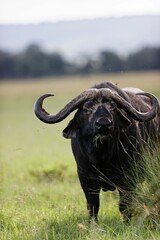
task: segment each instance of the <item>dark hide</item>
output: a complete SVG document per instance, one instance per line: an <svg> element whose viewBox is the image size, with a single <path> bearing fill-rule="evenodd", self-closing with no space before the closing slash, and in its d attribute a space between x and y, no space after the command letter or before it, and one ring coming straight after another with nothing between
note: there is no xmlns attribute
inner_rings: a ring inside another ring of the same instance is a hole
<svg viewBox="0 0 160 240"><path fill-rule="evenodd" d="M139 122L134 120L129 116L113 102L102 99L94 99L91 101L87 101L76 113L73 119L69 122L68 126L64 129L63 134L65 138L71 138L72 149L77 165L79 179L87 201L87 207L89 212L89 216L97 219L99 207L99 194L101 189L105 191L118 189L120 197L119 206L120 212L124 215L124 220L128 220L131 216L130 205L133 196L132 193L136 185L136 182L133 175L133 166L135 163L140 161L140 153L145 144L148 143L148 139L153 140L160 139L160 119L158 116L147 122ZM123 90L109 83L104 83L93 86L93 88L108 88L118 93L122 97L129 102L138 110L145 113L150 107L150 103L147 97L136 95L135 92L139 92L139 89L127 89Z"/></svg>

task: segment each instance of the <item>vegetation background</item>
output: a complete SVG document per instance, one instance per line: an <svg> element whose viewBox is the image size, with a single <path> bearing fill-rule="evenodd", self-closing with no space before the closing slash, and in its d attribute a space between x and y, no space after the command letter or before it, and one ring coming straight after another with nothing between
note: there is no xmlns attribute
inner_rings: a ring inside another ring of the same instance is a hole
<svg viewBox="0 0 160 240"><path fill-rule="evenodd" d="M40 47L39 45L35 44L31 44L22 51L14 53L8 51L0 50L0 80L8 78L17 79L15 78L20 78L24 80L30 78L37 77L52 76L73 75L77 74L84 75L94 74L119 72L128 71L137 71L160 70L160 46L150 47L144 47L139 50L127 54L126 56L117 54L116 52L106 49L104 49L96 54L87 54L82 57L78 56L77 60L74 59L76 58L68 59L62 53L54 52L47 52Z"/></svg>
<svg viewBox="0 0 160 240"><path fill-rule="evenodd" d="M110 80L122 87L130 86L142 88L145 91L151 92L160 98L160 71L155 72L136 72L101 75L75 76L34 79L34 81L20 81L24 79L13 81L2 81L0 84L0 110L1 114L0 123L0 130L1 134L0 143L0 238L5 240L12 239L18 240L43 239L67 240L80 239L92 240L105 239L137 239L160 240L159 231L159 225L153 226L146 222L141 221L133 222L128 226L123 224L120 218L118 207L118 196L116 192L101 193L101 205L98 224L93 223L89 224L87 215L85 198L80 186L76 172L76 165L70 149L70 142L63 138L61 133L64 128L72 116L70 116L61 123L54 125L48 125L41 122L35 117L33 109L34 103L39 96L44 93L54 93L56 97L45 100L45 108L50 112L56 112L63 107L66 103L85 89L97 82Z"/></svg>

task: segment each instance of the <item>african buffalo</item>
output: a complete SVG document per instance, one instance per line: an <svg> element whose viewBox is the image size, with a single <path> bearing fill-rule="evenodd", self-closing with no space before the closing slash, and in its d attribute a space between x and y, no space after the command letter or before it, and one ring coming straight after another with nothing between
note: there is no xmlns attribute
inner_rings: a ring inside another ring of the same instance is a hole
<svg viewBox="0 0 160 240"><path fill-rule="evenodd" d="M145 145L160 139L160 105L156 97L137 88L127 88L121 89L116 85L110 82L105 82L96 85L86 90L72 100L61 110L56 115L51 115L42 108L43 100L48 97L53 96L52 94L46 94L40 97L35 104L35 115L42 121L51 124L57 123L65 119L72 111L77 110L74 117L63 131L63 137L71 139L72 150L77 164L77 168L79 179L87 201L87 207L90 218L97 219L99 207L99 194L101 189L105 191L112 191L116 189L119 191L119 209L123 216L124 220L129 220L131 216L131 212L130 205L133 197L132 193L136 185L136 181L134 177L133 165L140 162L141 152Z"/></svg>

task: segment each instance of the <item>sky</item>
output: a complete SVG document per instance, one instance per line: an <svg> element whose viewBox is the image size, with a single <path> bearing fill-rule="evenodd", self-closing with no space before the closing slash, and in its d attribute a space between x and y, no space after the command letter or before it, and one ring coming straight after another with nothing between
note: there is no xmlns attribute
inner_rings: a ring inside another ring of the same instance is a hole
<svg viewBox="0 0 160 240"><path fill-rule="evenodd" d="M126 16L133 15L156 14L160 14L160 0L0 0L0 24L23 24L34 23L51 22L69 20L90 19L94 18L113 17Z"/></svg>

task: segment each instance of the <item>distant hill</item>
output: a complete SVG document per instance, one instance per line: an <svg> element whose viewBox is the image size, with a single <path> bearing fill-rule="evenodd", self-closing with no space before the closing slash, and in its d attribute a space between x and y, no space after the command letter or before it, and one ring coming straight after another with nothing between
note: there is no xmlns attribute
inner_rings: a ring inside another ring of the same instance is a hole
<svg viewBox="0 0 160 240"><path fill-rule="evenodd" d="M155 47L156 46L160 46L160 15L156 16L138 16L115 18L110 18L87 20L71 21L51 23L43 23L35 25L34 24L24 25L0 25L0 49L8 50L13 52L20 51L32 43L38 44L47 51L54 51L59 52L67 56L74 56L78 54L96 53L98 51L105 49L111 50L121 54L125 54L139 49L145 46Z"/></svg>

